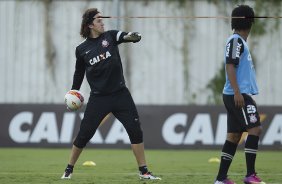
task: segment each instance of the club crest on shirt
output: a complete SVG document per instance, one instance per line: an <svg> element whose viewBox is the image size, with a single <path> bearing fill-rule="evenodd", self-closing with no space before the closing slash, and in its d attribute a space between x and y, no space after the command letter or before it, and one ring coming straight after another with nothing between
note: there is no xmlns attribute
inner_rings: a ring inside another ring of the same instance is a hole
<svg viewBox="0 0 282 184"><path fill-rule="evenodd" d="M103 40L102 43L102 47L108 47L109 43L107 40Z"/></svg>
<svg viewBox="0 0 282 184"><path fill-rule="evenodd" d="M255 114L251 114L249 115L250 123L256 123L257 121L256 115Z"/></svg>

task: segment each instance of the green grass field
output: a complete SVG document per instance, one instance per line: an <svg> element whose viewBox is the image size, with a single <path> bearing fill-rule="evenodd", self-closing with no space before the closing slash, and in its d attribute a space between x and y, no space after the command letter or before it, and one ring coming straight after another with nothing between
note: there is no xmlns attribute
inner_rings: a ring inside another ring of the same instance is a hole
<svg viewBox="0 0 282 184"><path fill-rule="evenodd" d="M219 157L220 150L216 151L204 150L200 151L164 150L146 150L146 155L149 168L157 175L162 177L162 181L149 181L139 180L137 173L137 166L131 150L101 149L85 149L78 161L75 167L73 178L70 180L61 180L60 178L67 163L70 151L70 149L31 149L9 148L0 148L0 183L3 184L93 184L146 184L150 183L171 184L208 184L213 182L218 170L218 163L209 163L208 159L212 157ZM282 156L280 151L260 151L257 158L257 170L262 178L269 184L282 184ZM242 182L245 172L245 163L243 151L239 150L230 169L229 175L237 184ZM82 163L88 160L94 161L97 165L93 167L82 166Z"/></svg>

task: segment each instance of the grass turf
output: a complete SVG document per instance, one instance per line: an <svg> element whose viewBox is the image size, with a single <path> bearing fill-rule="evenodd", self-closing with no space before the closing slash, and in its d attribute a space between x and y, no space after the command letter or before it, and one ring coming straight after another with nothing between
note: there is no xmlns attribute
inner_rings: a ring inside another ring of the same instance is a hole
<svg viewBox="0 0 282 184"><path fill-rule="evenodd" d="M149 168L157 175L163 178L161 181L157 181L139 180L136 163L135 159L131 150L127 149L122 150L112 149L85 149L76 164L72 180L61 180L60 178L63 173L69 157L70 149L62 149L0 148L0 183L7 184L87 184L146 184L150 183L173 184L204 184L213 183L218 169L218 163L208 163L210 157L219 157L221 151L201 150L194 151L192 150L146 150L146 156ZM260 151L257 157L257 162L256 166L260 176L269 184L282 184L282 169L281 165L282 161L281 152L277 151ZM245 173L245 163L243 150L239 150L236 154L230 169L229 176L237 183L241 183ZM94 161L97 165L93 167L82 166L82 163L88 160Z"/></svg>

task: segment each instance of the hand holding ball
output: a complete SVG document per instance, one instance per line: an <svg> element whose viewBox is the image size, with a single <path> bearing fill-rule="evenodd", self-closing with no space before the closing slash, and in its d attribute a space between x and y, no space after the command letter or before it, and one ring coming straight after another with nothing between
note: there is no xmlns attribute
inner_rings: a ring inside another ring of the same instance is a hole
<svg viewBox="0 0 282 184"><path fill-rule="evenodd" d="M77 110L83 105L84 99L84 98L81 92L77 90L71 90L67 92L64 98L65 99L65 103L68 109L72 111L76 111Z"/></svg>

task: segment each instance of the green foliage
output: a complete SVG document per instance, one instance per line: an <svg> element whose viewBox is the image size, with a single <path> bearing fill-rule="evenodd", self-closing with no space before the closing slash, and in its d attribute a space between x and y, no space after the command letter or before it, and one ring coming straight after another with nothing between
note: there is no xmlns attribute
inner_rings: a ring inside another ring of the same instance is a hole
<svg viewBox="0 0 282 184"><path fill-rule="evenodd" d="M222 66L215 76L206 87L212 91L212 96L209 97L209 103L214 104L222 104L222 94L223 86L225 82L225 68L223 63Z"/></svg>
<svg viewBox="0 0 282 184"><path fill-rule="evenodd" d="M281 11L282 1L280 0L267 0L269 1L261 0L256 0L254 6L253 6L255 14L255 16L261 16L259 17L268 16L281 16ZM274 31L278 31L280 21L282 21L280 19L258 18L259 19L255 19L255 23L252 27L251 33L252 37L260 37L268 33L270 33ZM215 76L216 77L212 78L207 87L209 89L212 91L212 95L209 100L210 103L219 104L223 103L221 102L221 97L223 86L225 81L224 66L222 66ZM232 3L234 7L238 4L246 4L246 2L251 2L249 1L236 0L232 2L230 3ZM213 0L208 0L209 2L217 4L222 2L223 1ZM253 56L253 60L255 64L255 56Z"/></svg>
<svg viewBox="0 0 282 184"><path fill-rule="evenodd" d="M233 7L240 4L247 4L253 7L256 16L264 17L267 16L275 16L273 17L281 16L282 8L282 0L258 0L254 1L238 0L229 1L215 0L205 0L208 2L217 5L218 9L224 8L228 7L227 4L231 5ZM212 78L206 88L212 90L212 94L209 98L208 102L212 104L222 104L221 96L224 83L225 83L225 79L224 64L220 69L213 78ZM255 23L252 27L251 33L252 37L260 37L268 33L268 34L274 31L278 31L279 27L280 19L259 18L255 19ZM169 3L175 3L178 7L183 9L187 7L183 5L193 0L165 0ZM230 16L231 12L225 11L226 16ZM256 61L255 60L254 55L252 60ZM255 41L253 44L255 45ZM187 64L190 62L186 62ZM249 46L252 47L252 45Z"/></svg>
<svg viewBox="0 0 282 184"><path fill-rule="evenodd" d="M261 0L257 0L254 7L255 15L258 16L262 17L263 16L281 16L281 11L282 1L280 0L267 0L269 1ZM252 29L252 36L262 36L265 34L271 32L269 31L274 31L278 29L279 27L280 19L274 19L262 18L258 18L260 19L256 19Z"/></svg>

